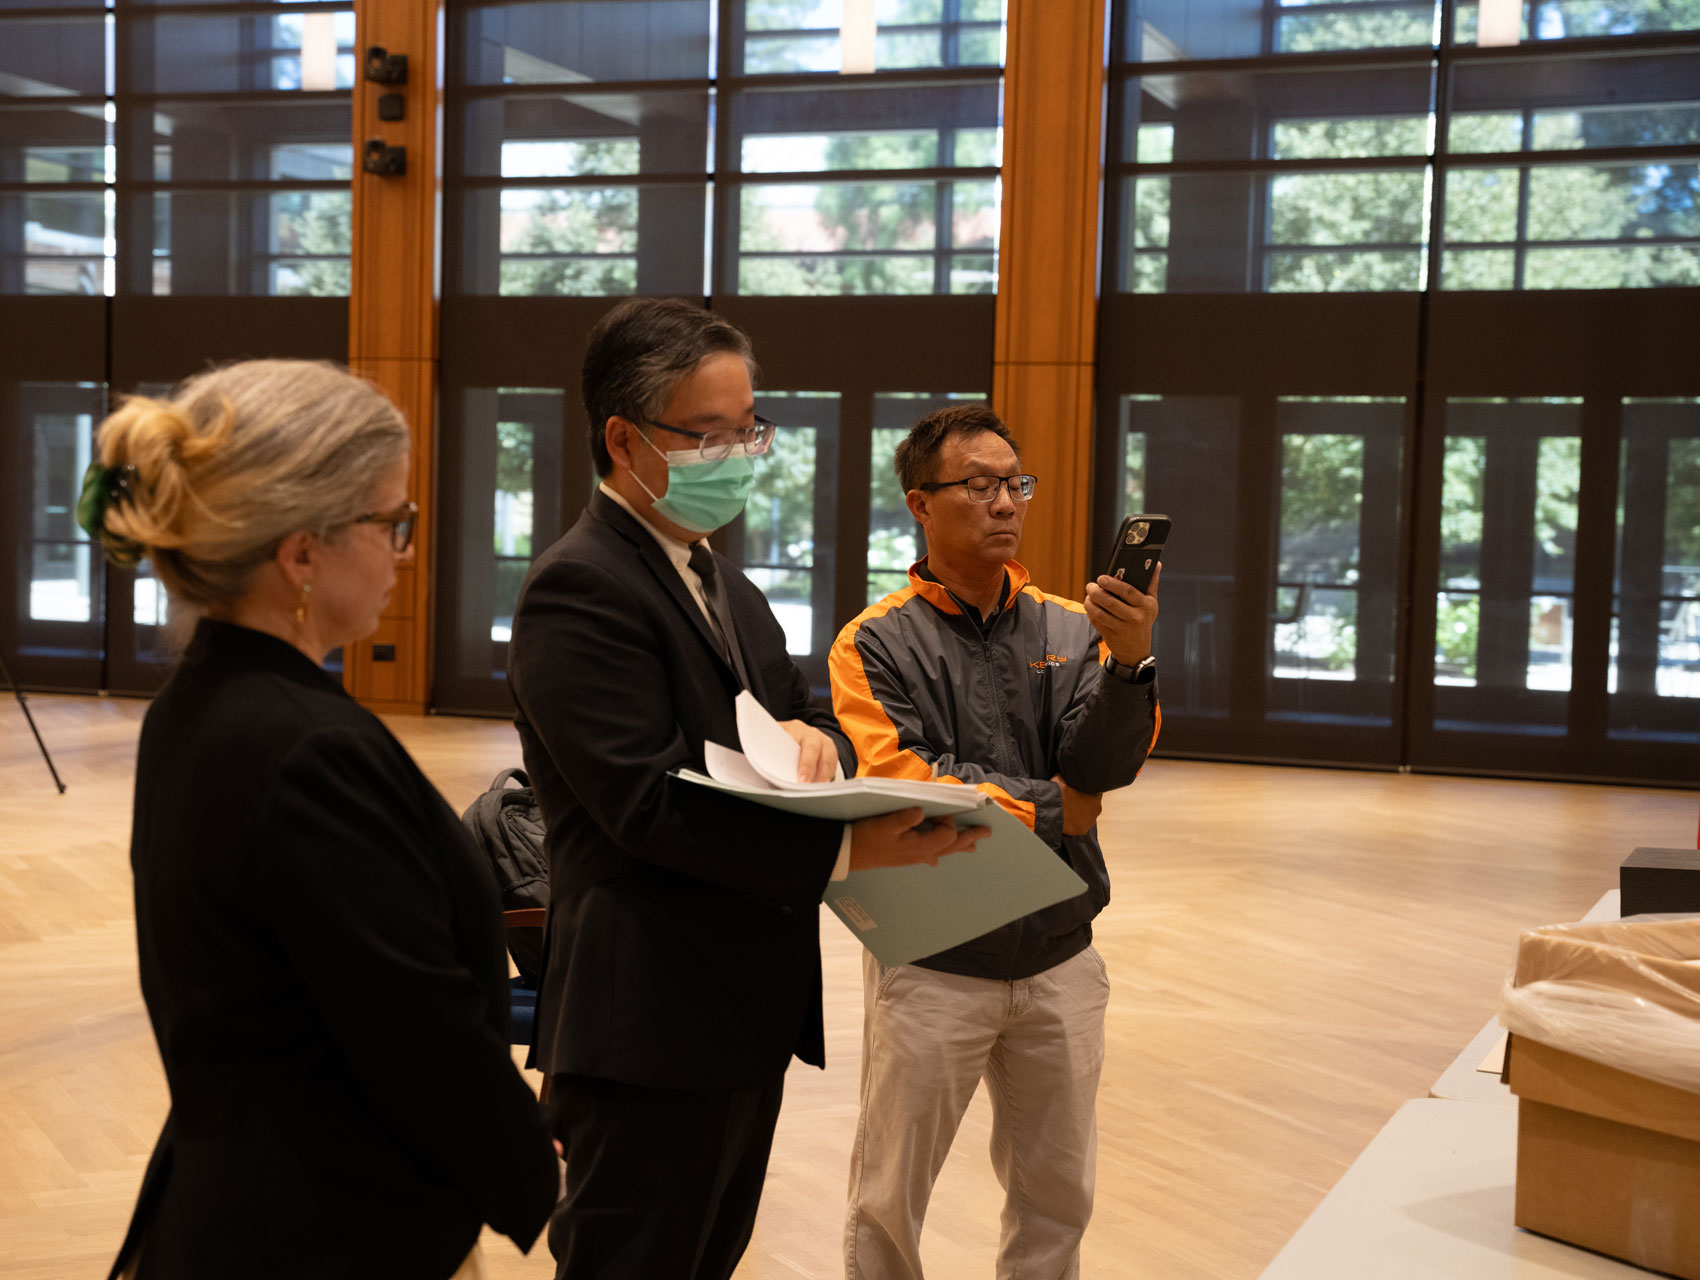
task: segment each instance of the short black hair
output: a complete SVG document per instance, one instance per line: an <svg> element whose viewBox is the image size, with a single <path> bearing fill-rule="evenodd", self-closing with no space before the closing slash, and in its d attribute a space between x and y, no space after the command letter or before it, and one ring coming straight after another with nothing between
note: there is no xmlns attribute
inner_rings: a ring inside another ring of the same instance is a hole
<svg viewBox="0 0 1700 1280"><path fill-rule="evenodd" d="M970 402L935 410L918 421L897 448L893 466L905 493L937 479L939 454L946 441L954 436L969 436L988 431L1004 440L1020 456L1020 447L1001 418L985 402Z"/></svg>
<svg viewBox="0 0 1700 1280"><path fill-rule="evenodd" d="M606 478L614 467L603 437L608 419L617 416L636 422L659 415L678 384L709 356L723 352L738 355L746 364L753 383L757 373L750 339L739 327L695 304L676 298L629 298L601 317L590 333L581 375L581 390L589 422L589 444L597 476Z"/></svg>

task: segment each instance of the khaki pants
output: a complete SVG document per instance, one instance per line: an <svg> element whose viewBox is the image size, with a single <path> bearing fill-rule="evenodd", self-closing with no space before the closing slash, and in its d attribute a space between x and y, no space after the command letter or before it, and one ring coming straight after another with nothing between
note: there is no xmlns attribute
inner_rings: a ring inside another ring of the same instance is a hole
<svg viewBox="0 0 1700 1280"><path fill-rule="evenodd" d="M1102 960L1092 948L1032 978L1012 982L964 977L911 966L888 968L864 954L864 1015L860 1114L852 1161L844 1249L849 1280L920 1280L919 1238L932 1188L975 1089L985 1078L994 1114L990 1158L1006 1194L996 1275L1001 1280L1071 1280L1079 1274L1079 1248L1092 1208L1096 1154L1095 1098L1103 1061L1108 979Z"/></svg>

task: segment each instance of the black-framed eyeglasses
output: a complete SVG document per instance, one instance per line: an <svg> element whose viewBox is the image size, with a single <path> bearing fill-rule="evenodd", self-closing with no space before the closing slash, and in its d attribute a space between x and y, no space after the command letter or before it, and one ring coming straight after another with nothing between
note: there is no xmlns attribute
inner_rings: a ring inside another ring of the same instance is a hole
<svg viewBox="0 0 1700 1280"><path fill-rule="evenodd" d="M390 541L393 552L399 555L407 550L411 543L418 513L418 504L410 501L388 512L368 513L357 517L350 523L363 523L386 524L390 525Z"/></svg>
<svg viewBox="0 0 1700 1280"><path fill-rule="evenodd" d="M1009 476L978 475L948 482L932 482L917 486L924 491L935 491L952 487L964 487L970 500L979 503L989 503L995 500L1001 488L1007 487L1010 497L1018 502L1032 499L1037 481L1035 476L1027 474Z"/></svg>
<svg viewBox="0 0 1700 1280"><path fill-rule="evenodd" d="M642 419L643 424L698 440L700 452L705 461L716 461L729 456L735 446L743 446L746 453L753 456L765 453L771 445L778 425L758 415L754 415L754 426L741 428L721 428L705 432L690 431L652 420Z"/></svg>

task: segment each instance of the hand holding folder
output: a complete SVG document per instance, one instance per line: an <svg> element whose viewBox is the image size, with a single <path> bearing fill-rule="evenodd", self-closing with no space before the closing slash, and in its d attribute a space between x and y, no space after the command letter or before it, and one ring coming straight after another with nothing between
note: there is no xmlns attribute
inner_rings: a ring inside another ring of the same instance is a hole
<svg viewBox="0 0 1700 1280"><path fill-rule="evenodd" d="M935 866L918 865L857 871L827 887L825 902L882 964L899 965L943 951L1036 910L1085 892L1086 886L1061 857L1022 823L971 787L954 782L928 782L866 777L822 783L796 782L797 744L747 691L737 699L741 752L710 742L704 751L709 776L690 770L676 770L677 777L771 807L844 822L918 807L927 817L967 814L967 822L991 829L973 851L941 858Z"/></svg>

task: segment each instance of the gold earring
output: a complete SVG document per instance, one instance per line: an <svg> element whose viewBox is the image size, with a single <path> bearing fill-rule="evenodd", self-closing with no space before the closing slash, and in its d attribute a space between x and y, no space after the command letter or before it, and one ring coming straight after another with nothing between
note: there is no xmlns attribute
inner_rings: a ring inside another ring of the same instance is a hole
<svg viewBox="0 0 1700 1280"><path fill-rule="evenodd" d="M308 600L311 588L311 582L303 582L300 600L294 612L295 619L298 624L305 624L308 610Z"/></svg>

